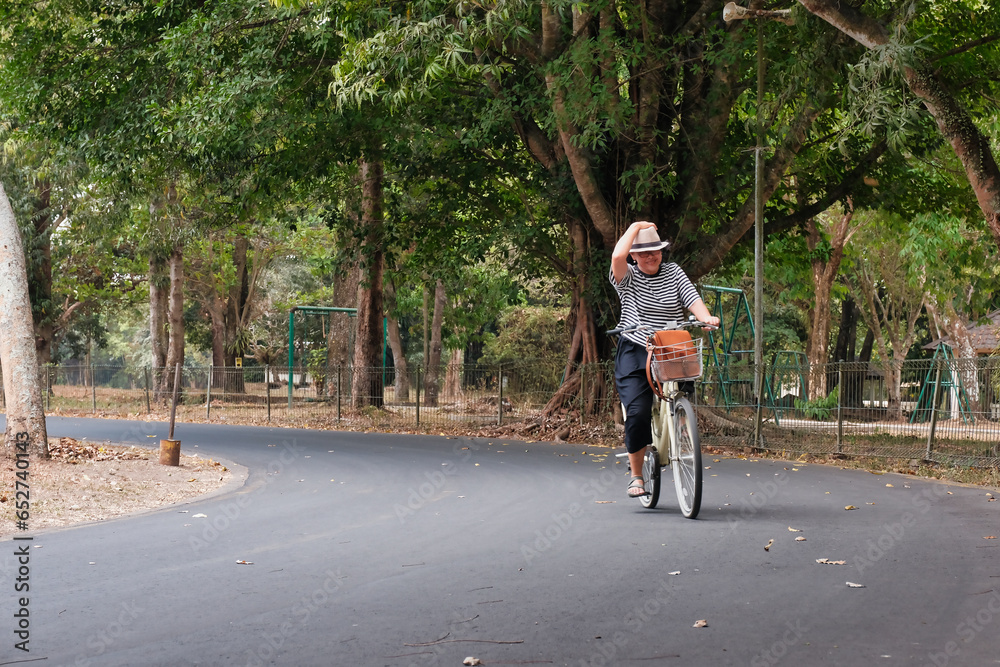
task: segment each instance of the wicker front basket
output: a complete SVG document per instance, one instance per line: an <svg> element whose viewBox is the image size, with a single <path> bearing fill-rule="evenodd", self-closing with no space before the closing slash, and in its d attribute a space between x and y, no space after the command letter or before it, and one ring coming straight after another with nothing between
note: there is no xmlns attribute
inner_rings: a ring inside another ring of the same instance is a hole
<svg viewBox="0 0 1000 667"><path fill-rule="evenodd" d="M659 382L693 380L699 378L702 374L702 340L698 338L661 346L652 346L653 353L651 361L653 379Z"/></svg>

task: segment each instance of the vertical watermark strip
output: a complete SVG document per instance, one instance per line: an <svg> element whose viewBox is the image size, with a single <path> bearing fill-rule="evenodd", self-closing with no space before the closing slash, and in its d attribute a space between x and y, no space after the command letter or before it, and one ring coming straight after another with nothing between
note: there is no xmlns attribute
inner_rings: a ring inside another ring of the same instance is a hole
<svg viewBox="0 0 1000 667"><path fill-rule="evenodd" d="M17 573L14 579L14 592L17 611L14 613L15 625L13 633L15 638L14 649L29 653L30 628L30 556L28 543L34 539L30 536L14 537L15 543L14 555L17 560ZM28 432L20 432L15 435L15 525L18 530L25 531L29 530L30 510L30 436Z"/></svg>

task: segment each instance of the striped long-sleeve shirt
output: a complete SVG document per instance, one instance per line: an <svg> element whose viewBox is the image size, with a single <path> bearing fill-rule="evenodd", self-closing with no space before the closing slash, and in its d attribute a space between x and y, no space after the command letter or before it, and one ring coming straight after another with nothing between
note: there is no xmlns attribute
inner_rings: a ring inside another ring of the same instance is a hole
<svg viewBox="0 0 1000 667"><path fill-rule="evenodd" d="M609 278L618 293L621 303L621 316L619 328L627 328L639 325L647 325L659 329L665 328L669 322L681 321L684 317L684 310L700 299L698 292L682 269L675 263L662 263L656 274L651 276L644 274L634 265L629 265L625 275L620 283L615 283L613 271L609 271ZM622 335L640 345L644 345L649 332L630 332Z"/></svg>

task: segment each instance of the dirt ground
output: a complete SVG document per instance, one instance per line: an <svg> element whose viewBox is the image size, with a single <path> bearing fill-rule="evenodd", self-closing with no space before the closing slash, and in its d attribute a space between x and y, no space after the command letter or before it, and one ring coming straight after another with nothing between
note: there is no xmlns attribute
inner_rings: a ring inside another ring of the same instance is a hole
<svg viewBox="0 0 1000 667"><path fill-rule="evenodd" d="M26 481L29 504L28 532L32 532L75 524L100 521L150 510L208 494L238 480L243 471L235 472L219 462L182 452L179 467L160 464L158 449L79 441L69 438L49 438L50 460L31 458ZM16 488L18 477L14 459L0 459L4 482L0 486L0 539L8 538L19 532L16 502L25 500L23 484Z"/></svg>

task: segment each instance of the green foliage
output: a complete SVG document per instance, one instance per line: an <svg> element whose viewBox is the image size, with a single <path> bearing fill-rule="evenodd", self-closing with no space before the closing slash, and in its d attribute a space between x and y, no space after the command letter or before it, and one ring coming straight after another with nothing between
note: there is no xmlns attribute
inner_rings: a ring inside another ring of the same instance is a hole
<svg viewBox="0 0 1000 667"><path fill-rule="evenodd" d="M811 401L807 400L795 399L794 404L795 408L804 414L805 418L818 421L829 421L833 412L836 410L839 403L839 387L836 387L829 395L824 398Z"/></svg>
<svg viewBox="0 0 1000 667"><path fill-rule="evenodd" d="M508 309L499 315L496 334L486 334L482 363L492 365L511 365L537 361L540 368L558 367L565 364L566 348L569 344L565 309L546 307L521 306Z"/></svg>
<svg viewBox="0 0 1000 667"><path fill-rule="evenodd" d="M902 83L899 67L930 60L988 132L997 130L996 84L1000 58L994 42L975 43L1000 27L998 4L974 0L927 0L916 13L891 0L870 0L865 10L892 23L892 44L867 52L799 9L795 27L767 24L765 100L759 110L753 91L757 52L750 23L728 26L700 1L677 0L661 20L628 1L594 6L559 1L545 6L567 22L543 44L541 3L525 0L488 4L423 0L412 3L202 0L94 2L9 0L0 4L0 111L6 148L19 147L19 219L27 229L37 212L35 184L47 177L55 184L51 211L69 210L70 220L53 238L54 288L32 301L40 322L52 322L78 301L77 313L110 318L148 295L140 279L149 257L179 243L191 250L221 228L255 223L261 236L282 247L291 229L296 235L254 314L270 351L291 303L328 303L335 277L357 256L366 228L359 223L357 158L376 156L385 166L383 231L376 244L386 255L387 275L400 287L397 303L405 334L417 339L424 287L443 280L450 298L445 324L446 344L457 348L477 338L507 306L524 302L523 282L547 281L546 304L584 284L583 300L598 322L613 322L617 301L606 280L608 247L591 219L565 156L569 148L583 148L598 200L606 202L617 230L636 215L655 217L675 242L675 260L714 259L728 283L752 292L752 265L735 223L752 192L754 127L758 110L765 115L769 163L780 154L807 102L819 111L769 203L764 338L769 349L801 349L809 300L809 253L793 215L845 184L857 207L898 213L888 239L899 240L911 288L923 277L930 293L982 315L996 293L999 263L980 223L978 206L933 124ZM540 341L502 342L512 328L548 330L545 321L516 324L524 309L496 334L494 358L524 358L526 348L550 349ZM221 252L190 269L192 282L230 284L233 262ZM867 169L877 185L864 185L850 173L882 141L892 146ZM846 264L863 265L884 238L875 233ZM584 255L571 254L568 220L582 228ZM36 267L43 256L44 235L35 235L27 250ZM723 262L719 239L736 246ZM821 243L814 256L829 257L830 245ZM202 317L197 304L190 304L189 317Z"/></svg>
<svg viewBox="0 0 1000 667"><path fill-rule="evenodd" d="M317 385L321 387L325 384L327 373L327 351L324 349L310 349L305 356L305 366L311 378Z"/></svg>

